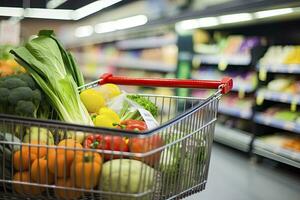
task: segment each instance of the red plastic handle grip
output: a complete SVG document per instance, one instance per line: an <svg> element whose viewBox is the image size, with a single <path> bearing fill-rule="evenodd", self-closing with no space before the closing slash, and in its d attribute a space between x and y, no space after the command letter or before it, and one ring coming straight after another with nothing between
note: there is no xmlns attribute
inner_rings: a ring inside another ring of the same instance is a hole
<svg viewBox="0 0 300 200"><path fill-rule="evenodd" d="M221 89L221 93L224 94L229 93L233 86L233 83L232 78L228 77L224 77L221 81L215 80L195 80L173 79L165 79L143 78L132 78L121 76L113 76L112 74L106 73L107 74L103 74L100 78L99 84L102 85L102 84L111 83L121 85L130 85L141 86L162 87L166 87L187 88L197 88L212 89L216 89L220 88Z"/></svg>

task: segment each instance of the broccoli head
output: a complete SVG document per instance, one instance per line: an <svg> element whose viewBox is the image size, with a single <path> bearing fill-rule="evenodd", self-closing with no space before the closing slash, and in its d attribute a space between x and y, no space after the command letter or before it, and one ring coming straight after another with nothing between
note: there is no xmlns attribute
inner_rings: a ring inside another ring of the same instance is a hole
<svg viewBox="0 0 300 200"><path fill-rule="evenodd" d="M22 74L18 75L18 78L27 83L28 87L29 87L34 90L35 89L37 88L36 84L32 77L27 74Z"/></svg>
<svg viewBox="0 0 300 200"><path fill-rule="evenodd" d="M15 105L19 102L17 101L23 100L28 101L32 100L33 96L33 91L28 87L17 87L19 88L15 88L11 90L10 89L10 93L8 97L8 101L11 105Z"/></svg>
<svg viewBox="0 0 300 200"><path fill-rule="evenodd" d="M17 102L15 109L15 113L21 116L28 117L34 117L36 116L37 108L33 103L34 102L21 100Z"/></svg>
<svg viewBox="0 0 300 200"><path fill-rule="evenodd" d="M6 88L0 88L0 113L5 113L6 107L7 109L7 103L9 94L9 90Z"/></svg>
<svg viewBox="0 0 300 200"><path fill-rule="evenodd" d="M44 114L45 106L50 106L42 102L43 97L41 90L37 86L33 79L27 74L17 75L9 76L4 78L0 78L0 112L7 114L15 114L20 116L29 117L40 117L36 115L42 115L45 119L45 116L49 116L49 112L45 113ZM39 109L41 104L43 104L43 109Z"/></svg>
<svg viewBox="0 0 300 200"><path fill-rule="evenodd" d="M3 81L1 85L2 85L3 88L12 89L20 87L28 87L27 83L20 79L15 77L11 77L11 78L6 77L4 81Z"/></svg>

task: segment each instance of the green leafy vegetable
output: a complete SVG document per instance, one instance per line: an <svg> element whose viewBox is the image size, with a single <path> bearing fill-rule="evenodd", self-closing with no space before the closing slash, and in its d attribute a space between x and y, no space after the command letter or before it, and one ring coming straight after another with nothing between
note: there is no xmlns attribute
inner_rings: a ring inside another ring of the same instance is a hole
<svg viewBox="0 0 300 200"><path fill-rule="evenodd" d="M10 76L4 78L0 78L0 113L19 115L19 116L41 118L48 118L50 112L50 108L46 101L43 101L43 96L41 91L37 87L33 79L27 74L18 75Z"/></svg>
<svg viewBox="0 0 300 200"><path fill-rule="evenodd" d="M84 85L84 79L83 75L80 70L72 54L64 49L62 44L54 37L54 34L52 30L41 30L39 34L40 35L44 35L49 37L54 40L57 44L61 53L62 58L66 68L67 72L72 75L73 78L77 85L77 87Z"/></svg>
<svg viewBox="0 0 300 200"><path fill-rule="evenodd" d="M74 59L68 52L64 50L62 46L54 36L52 31L44 31L40 31L38 37L30 41L23 46L13 50L11 52L15 57L18 63L24 67L31 75L46 95L49 101L58 114L61 120L72 123L87 125L94 125L86 109L82 103L76 88L84 83L82 74L76 65Z"/></svg>
<svg viewBox="0 0 300 200"><path fill-rule="evenodd" d="M146 110L147 110L154 116L152 117L157 117L158 113L158 107L152 102L148 99L142 96L136 95L127 95L126 97L130 100L136 103L142 107ZM124 101L122 110L120 111L121 120L132 119L141 120L142 118L142 117L137 109L132 109L132 107L128 101Z"/></svg>

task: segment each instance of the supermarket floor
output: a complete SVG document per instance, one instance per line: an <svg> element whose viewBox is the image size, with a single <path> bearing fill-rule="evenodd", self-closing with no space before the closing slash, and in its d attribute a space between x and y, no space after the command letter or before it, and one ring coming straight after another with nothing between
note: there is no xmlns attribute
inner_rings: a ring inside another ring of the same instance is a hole
<svg viewBox="0 0 300 200"><path fill-rule="evenodd" d="M185 199L186 200L285 200L300 200L300 179L299 170L282 165L276 163L268 160L264 160L263 163L256 164L249 159L246 155L240 152L218 144L214 144L207 187L205 191L194 195Z"/></svg>

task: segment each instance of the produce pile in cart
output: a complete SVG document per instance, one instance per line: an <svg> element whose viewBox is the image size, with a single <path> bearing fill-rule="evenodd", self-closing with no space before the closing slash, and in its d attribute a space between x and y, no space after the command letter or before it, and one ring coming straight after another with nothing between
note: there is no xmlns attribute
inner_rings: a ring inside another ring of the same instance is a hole
<svg viewBox="0 0 300 200"><path fill-rule="evenodd" d="M186 196L204 189L207 178L209 159L218 102L221 95L219 90L208 99L129 94L119 88L116 84L108 83L96 87L92 84L85 85L83 76L71 53L65 50L62 44L57 40L52 31L43 30L39 32L38 36L20 47L10 50L16 60L27 71L16 75L0 77L0 189L4 199L15 197L37 199L161 199ZM111 76L106 75L103 79Z"/></svg>

